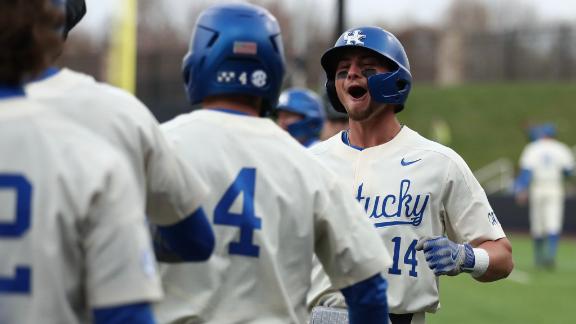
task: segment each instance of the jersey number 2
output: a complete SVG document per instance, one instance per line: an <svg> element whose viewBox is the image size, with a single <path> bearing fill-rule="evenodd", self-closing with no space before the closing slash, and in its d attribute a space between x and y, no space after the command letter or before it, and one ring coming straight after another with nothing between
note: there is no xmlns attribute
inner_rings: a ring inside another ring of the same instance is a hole
<svg viewBox="0 0 576 324"><path fill-rule="evenodd" d="M214 212L214 223L218 225L224 225L240 227L240 236L239 241L230 243L228 247L230 255L240 255L254 257L259 257L259 247L253 243L253 234L256 229L261 229L262 223L261 219L255 215L254 204L254 199L256 176L256 168L243 168L239 173L233 183L232 183L216 206ZM232 205L242 193L242 209L241 214L230 212Z"/></svg>
<svg viewBox="0 0 576 324"><path fill-rule="evenodd" d="M7 222L0 220L0 239L13 240L17 239L24 235L30 227L32 194L32 186L24 176L15 174L0 174L0 191L14 190L16 201L15 215L14 219ZM31 287L30 283L31 273L30 267L20 265L15 267L15 274L11 277L0 276L0 294L9 293L16 293L25 294L30 293Z"/></svg>

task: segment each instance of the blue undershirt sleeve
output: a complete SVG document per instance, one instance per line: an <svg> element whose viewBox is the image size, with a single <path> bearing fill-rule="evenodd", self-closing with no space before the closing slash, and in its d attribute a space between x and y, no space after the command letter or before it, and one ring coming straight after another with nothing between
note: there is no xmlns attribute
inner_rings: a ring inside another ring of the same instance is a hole
<svg viewBox="0 0 576 324"><path fill-rule="evenodd" d="M158 260L165 262L194 262L207 260L211 255L214 249L215 241L214 233L210 224L202 208L198 208L195 212L176 224L165 226L152 226L152 232L154 243L154 247Z"/></svg>
<svg viewBox="0 0 576 324"><path fill-rule="evenodd" d="M101 308L94 309L93 312L94 324L152 324L156 324L150 304L146 303L139 303L137 304L131 304L113 307Z"/></svg>
<svg viewBox="0 0 576 324"><path fill-rule="evenodd" d="M341 290L348 306L349 318L349 324L388 324L388 311L386 294L387 286L386 280L379 274L345 288Z"/></svg>
<svg viewBox="0 0 576 324"><path fill-rule="evenodd" d="M527 169L521 169L517 178L516 179L514 186L514 193L518 193L527 190L529 186L532 179L532 171Z"/></svg>

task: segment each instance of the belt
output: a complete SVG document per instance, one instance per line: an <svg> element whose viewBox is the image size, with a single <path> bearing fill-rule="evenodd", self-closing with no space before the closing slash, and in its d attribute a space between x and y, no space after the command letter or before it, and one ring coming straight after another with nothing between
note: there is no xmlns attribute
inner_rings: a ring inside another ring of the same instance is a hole
<svg viewBox="0 0 576 324"><path fill-rule="evenodd" d="M392 324L410 324L412 320L413 315L415 315L413 313L401 314L395 314L389 313L389 317Z"/></svg>

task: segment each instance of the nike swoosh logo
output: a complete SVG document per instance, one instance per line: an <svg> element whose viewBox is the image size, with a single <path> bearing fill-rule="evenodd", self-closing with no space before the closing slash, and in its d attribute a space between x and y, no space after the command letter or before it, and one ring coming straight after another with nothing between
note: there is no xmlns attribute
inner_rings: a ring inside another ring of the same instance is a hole
<svg viewBox="0 0 576 324"><path fill-rule="evenodd" d="M401 163L402 166L407 166L417 162L421 160L422 159L419 159L411 161L405 161L404 158L402 158Z"/></svg>

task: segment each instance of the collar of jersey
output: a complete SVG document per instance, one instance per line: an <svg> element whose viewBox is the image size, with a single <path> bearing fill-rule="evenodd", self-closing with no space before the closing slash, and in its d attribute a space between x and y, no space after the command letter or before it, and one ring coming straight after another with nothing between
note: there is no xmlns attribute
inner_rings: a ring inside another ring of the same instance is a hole
<svg viewBox="0 0 576 324"><path fill-rule="evenodd" d="M6 86L0 85L0 99L4 99L12 97L25 96L24 88L21 86Z"/></svg>
<svg viewBox="0 0 576 324"><path fill-rule="evenodd" d="M343 143L352 148L363 152L364 148L351 144L349 138L349 128L341 133L341 139Z"/></svg>
<svg viewBox="0 0 576 324"><path fill-rule="evenodd" d="M356 150L361 151L365 150L367 148L356 146L350 143L349 136L349 128L341 133L341 139L344 144ZM390 143L393 141L397 141L400 135L404 129L404 125L401 125L400 131L396 135L393 139L386 143L385 143L378 145L378 146Z"/></svg>
<svg viewBox="0 0 576 324"><path fill-rule="evenodd" d="M32 81L39 81L47 79L55 75L59 72L60 72L60 69L56 67L48 67L35 79Z"/></svg>
<svg viewBox="0 0 576 324"><path fill-rule="evenodd" d="M227 108L214 108L209 110L216 111L230 114L246 116L251 116L247 113L236 110Z"/></svg>

